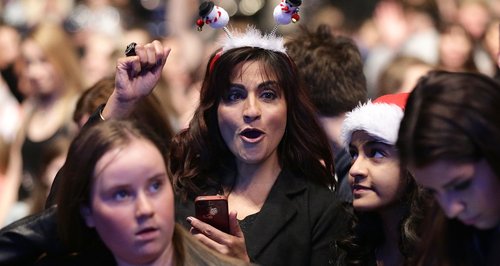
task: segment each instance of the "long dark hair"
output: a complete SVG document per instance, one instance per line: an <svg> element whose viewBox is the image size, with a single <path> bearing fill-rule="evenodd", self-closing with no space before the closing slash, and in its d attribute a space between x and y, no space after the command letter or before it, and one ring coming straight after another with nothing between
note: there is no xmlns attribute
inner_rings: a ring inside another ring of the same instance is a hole
<svg viewBox="0 0 500 266"><path fill-rule="evenodd" d="M355 211L352 207L348 213L350 221L350 234L339 243L341 248L347 251L346 262L350 265L375 265L376 261L375 250L386 241L384 234L383 225L379 215L376 211L362 212ZM410 173L407 169L402 167L400 173L400 182L404 184L405 188L400 197L394 204L401 208L402 212L399 222L399 249L406 263L412 256L414 246L416 241L420 240L421 220L414 219L412 224L408 222L412 205L412 200L417 196L418 187Z"/></svg>
<svg viewBox="0 0 500 266"><path fill-rule="evenodd" d="M444 160L455 163L470 163L485 159L492 168L498 178L500 178L500 125L500 84L488 77L481 74L471 73L453 73L442 71L433 71L421 79L409 97L406 107L405 115L401 123L397 145L400 152L402 163L414 167L423 167L439 160ZM427 232L415 252L413 265L472 265L479 262L480 257L472 243L478 231L455 220L447 219L435 201L427 197L411 216L410 219L421 219Z"/></svg>
<svg viewBox="0 0 500 266"><path fill-rule="evenodd" d="M314 181L335 188L333 161L327 138L315 116L315 110L308 97L301 82L295 65L286 54L259 48L247 47L242 47L226 51L219 56L213 55L208 64L201 90L200 103L194 114L188 129L182 132L175 137L172 144L170 167L171 172L174 177L174 186L185 196L190 193L199 193L200 184L219 183L221 174L236 171L234 156L229 150L221 137L217 120L217 109L223 95L229 87L231 78L234 74L234 67L242 62L256 61L264 63L266 74L273 73L277 78L280 88L284 91L287 107L287 124L285 133L278 147L278 154L281 166L289 169L294 173Z"/></svg>
<svg viewBox="0 0 500 266"><path fill-rule="evenodd" d="M404 116L401 123L397 145L403 163L410 164L416 167L422 167L438 160L446 160L459 163L474 162L485 158L496 174L500 178L500 121L500 84L488 77L481 74L469 73L453 73L442 71L433 71L419 81L416 87L409 97Z"/></svg>

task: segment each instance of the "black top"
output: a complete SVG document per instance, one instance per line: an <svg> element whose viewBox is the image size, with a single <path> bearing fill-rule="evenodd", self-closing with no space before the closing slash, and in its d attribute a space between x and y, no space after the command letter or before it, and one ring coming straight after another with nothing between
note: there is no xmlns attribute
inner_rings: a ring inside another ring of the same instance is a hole
<svg viewBox="0 0 500 266"><path fill-rule="evenodd" d="M308 180L294 175L289 171L283 170L278 177L260 211L248 227L243 231L248 254L252 262L265 266L270 265L331 265L343 260L343 252L337 248L337 241L345 238L350 223L346 211L344 203L337 198L336 194L325 186L319 185ZM187 228L191 225L185 221L187 216L194 216L194 199L189 199L184 202L176 202L176 220ZM212 192L220 191L220 188L210 188Z"/></svg>
<svg viewBox="0 0 500 266"><path fill-rule="evenodd" d="M32 141L27 135L21 149L21 153L23 165L22 166L22 181L19 193L19 200L24 200L29 196L33 188L34 179L41 177L44 164L43 159L46 155L47 151L61 138L71 136L71 131L69 126L65 125L58 129L53 135L46 139L41 141Z"/></svg>

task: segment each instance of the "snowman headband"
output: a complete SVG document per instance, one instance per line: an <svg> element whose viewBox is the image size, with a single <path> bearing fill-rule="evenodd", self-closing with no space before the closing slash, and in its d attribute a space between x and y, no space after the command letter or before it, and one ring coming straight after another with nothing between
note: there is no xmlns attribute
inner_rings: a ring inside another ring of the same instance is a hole
<svg viewBox="0 0 500 266"><path fill-rule="evenodd" d="M235 48L242 47L252 47L265 49L286 54L286 50L284 46L283 38L276 35L276 30L279 25L285 25L292 22L295 23L301 18L298 13L302 0L281 0L280 4L274 8L273 16L276 24L270 34L262 34L259 30L252 26L248 26L245 32L233 35L227 27L229 20L229 15L224 9L219 6L217 6L211 1L206 1L199 5L199 18L196 23L200 32L204 25L208 25L215 29L223 29L227 36L222 44L222 52Z"/></svg>

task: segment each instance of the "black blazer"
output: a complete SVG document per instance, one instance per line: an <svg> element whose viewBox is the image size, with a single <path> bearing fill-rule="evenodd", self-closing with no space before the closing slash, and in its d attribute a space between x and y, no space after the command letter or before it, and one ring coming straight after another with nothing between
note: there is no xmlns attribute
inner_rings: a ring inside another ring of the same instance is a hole
<svg viewBox="0 0 500 266"><path fill-rule="evenodd" d="M313 183L305 178L297 177L289 171L284 170L280 174L272 188L268 197L253 223L245 234L245 241L251 261L263 266L290 265L327 265L335 264L341 255L336 243L347 234L348 216L336 194L324 186ZM194 205L192 199L187 202L176 204L176 216L179 222L190 228L189 224L185 221L187 216L194 216Z"/></svg>

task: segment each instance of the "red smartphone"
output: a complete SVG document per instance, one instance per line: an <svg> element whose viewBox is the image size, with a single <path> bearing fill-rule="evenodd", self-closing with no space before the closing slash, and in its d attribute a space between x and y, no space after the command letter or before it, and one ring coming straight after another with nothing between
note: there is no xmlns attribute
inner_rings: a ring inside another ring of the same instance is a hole
<svg viewBox="0 0 500 266"><path fill-rule="evenodd" d="M195 198L195 217L200 220L226 233L229 233L229 223L228 208L227 197L222 195L210 195L208 196L199 196Z"/></svg>

